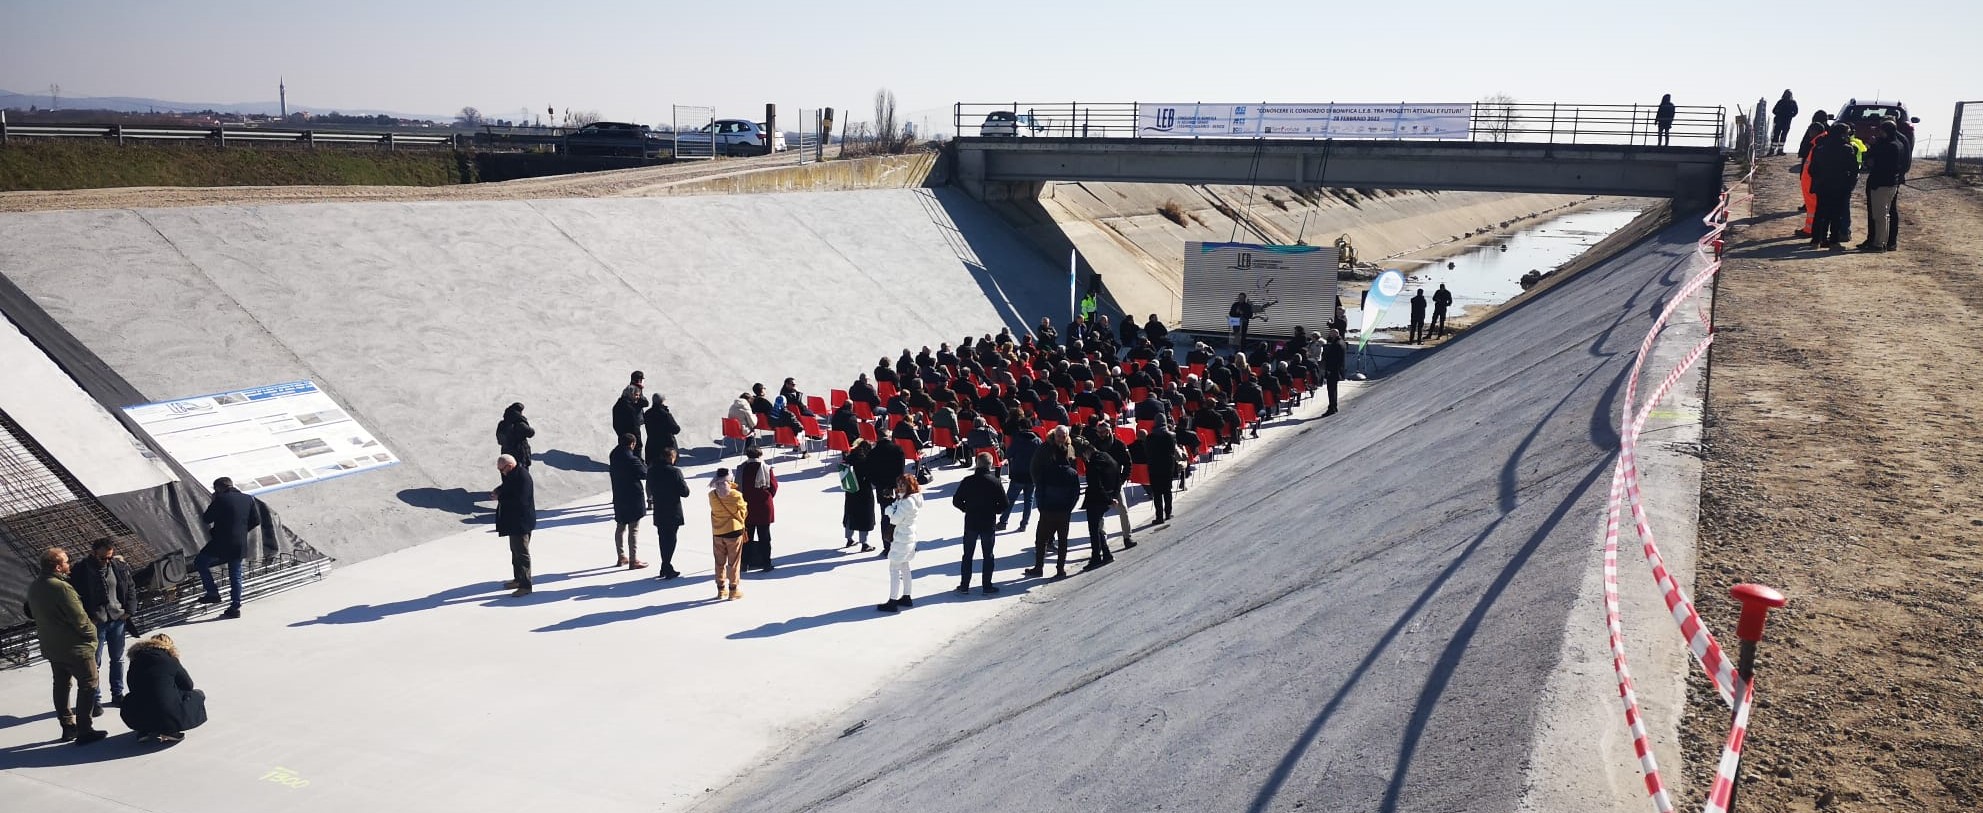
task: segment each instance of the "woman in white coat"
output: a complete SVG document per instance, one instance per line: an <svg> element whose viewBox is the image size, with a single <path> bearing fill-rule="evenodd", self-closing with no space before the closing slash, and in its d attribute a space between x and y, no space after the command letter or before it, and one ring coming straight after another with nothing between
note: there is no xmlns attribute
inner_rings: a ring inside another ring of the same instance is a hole
<svg viewBox="0 0 1983 813"><path fill-rule="evenodd" d="M911 595L912 563L916 550L916 537L915 522L924 503L919 484L914 476L904 474L898 478L895 500L883 509L894 527L894 540L888 551L889 585L890 600L876 607L878 611L891 613L914 606Z"/></svg>

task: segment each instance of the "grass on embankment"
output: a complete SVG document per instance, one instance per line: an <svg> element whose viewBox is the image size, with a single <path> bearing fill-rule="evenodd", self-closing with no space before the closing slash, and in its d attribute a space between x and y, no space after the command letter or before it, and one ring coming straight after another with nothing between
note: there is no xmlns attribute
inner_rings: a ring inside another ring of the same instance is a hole
<svg viewBox="0 0 1983 813"><path fill-rule="evenodd" d="M455 155L448 151L412 151L390 152L374 149L277 147L214 147L209 145L153 144L119 146L109 142L13 139L0 149L0 191L77 189L143 186L187 186L379 185L434 186L460 183L462 175Z"/></svg>

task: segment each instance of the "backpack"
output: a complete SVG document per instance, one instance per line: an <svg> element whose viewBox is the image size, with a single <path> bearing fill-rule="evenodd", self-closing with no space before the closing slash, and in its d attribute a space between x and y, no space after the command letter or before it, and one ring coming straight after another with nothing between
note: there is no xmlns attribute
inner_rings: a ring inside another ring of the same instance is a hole
<svg viewBox="0 0 1983 813"><path fill-rule="evenodd" d="M840 484L844 492L851 493L858 492L860 488L859 479L853 466L843 463L839 467L839 474Z"/></svg>

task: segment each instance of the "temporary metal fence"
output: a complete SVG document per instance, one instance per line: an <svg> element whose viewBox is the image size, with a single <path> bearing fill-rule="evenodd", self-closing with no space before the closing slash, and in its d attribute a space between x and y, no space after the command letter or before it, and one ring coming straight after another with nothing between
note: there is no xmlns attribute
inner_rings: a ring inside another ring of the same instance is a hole
<svg viewBox="0 0 1983 813"><path fill-rule="evenodd" d="M1952 116L1951 132L1946 152L1946 172L1950 175L1983 175L1983 100L1957 101Z"/></svg>
<svg viewBox="0 0 1983 813"><path fill-rule="evenodd" d="M800 108L797 114L797 124L795 132L789 134L786 147L788 151L796 151L802 164L808 164L816 161L820 152L822 129L821 110Z"/></svg>
<svg viewBox="0 0 1983 813"><path fill-rule="evenodd" d="M323 146L378 147L388 150L409 149L460 149L466 146L469 135L456 133L418 133L374 131L271 129L253 127L129 126L118 124L77 124L31 125L8 124L0 113L0 145L18 139L86 139L115 142L120 145L135 143L204 142L215 146L292 144L313 147Z"/></svg>
<svg viewBox="0 0 1983 813"><path fill-rule="evenodd" d="M1576 104L1560 103L1482 102L1472 105L1468 141L1483 142L1652 145L1658 144L1657 104ZM995 112L1011 113L1016 122L1009 127L1001 122L996 136L1014 130L1018 136L1177 139L1197 136L1158 135L1138 131L1138 103L956 103L953 125L959 137L982 136L986 117ZM1678 106L1667 134L1669 146L1722 148L1729 134L1725 106Z"/></svg>
<svg viewBox="0 0 1983 813"><path fill-rule="evenodd" d="M674 160L710 160L716 158L715 108L708 106L695 106L673 105L671 116L671 150ZM692 136L687 139L683 138L685 131Z"/></svg>

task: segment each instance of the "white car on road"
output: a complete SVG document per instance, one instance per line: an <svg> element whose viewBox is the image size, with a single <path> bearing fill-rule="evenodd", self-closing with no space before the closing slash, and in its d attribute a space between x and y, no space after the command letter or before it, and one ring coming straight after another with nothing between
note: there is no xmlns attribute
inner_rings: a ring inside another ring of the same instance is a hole
<svg viewBox="0 0 1983 813"><path fill-rule="evenodd" d="M787 150L786 141L782 132L768 132L762 123L736 119L718 119L699 129L675 133L671 140L675 147L676 154L688 156L712 154L712 142L714 154L730 156L763 155Z"/></svg>
<svg viewBox="0 0 1983 813"><path fill-rule="evenodd" d="M1043 135L1049 128L1048 122L1029 113L1019 113L1001 110L989 113L980 127L980 136L985 137L1010 137Z"/></svg>

